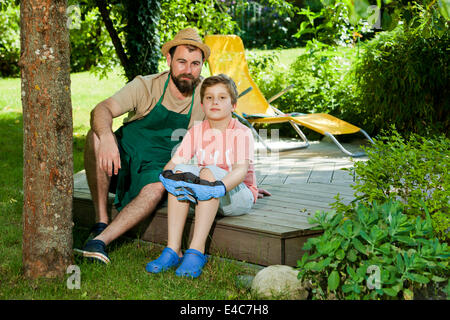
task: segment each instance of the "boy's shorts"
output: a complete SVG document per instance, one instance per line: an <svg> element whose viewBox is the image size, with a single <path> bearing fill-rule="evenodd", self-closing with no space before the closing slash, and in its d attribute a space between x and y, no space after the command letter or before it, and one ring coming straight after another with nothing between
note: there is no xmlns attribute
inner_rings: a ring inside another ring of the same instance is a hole
<svg viewBox="0 0 450 320"><path fill-rule="evenodd" d="M219 208L218 213L224 216L236 216L248 213L252 207L254 202L254 196L248 187L242 182L231 190L227 191L226 195L220 198ZM216 180L221 180L229 173L225 170L216 166L211 166L199 167L195 165L179 164L173 170L173 172L181 171L182 172L191 172L199 177L201 169L208 168L213 174Z"/></svg>

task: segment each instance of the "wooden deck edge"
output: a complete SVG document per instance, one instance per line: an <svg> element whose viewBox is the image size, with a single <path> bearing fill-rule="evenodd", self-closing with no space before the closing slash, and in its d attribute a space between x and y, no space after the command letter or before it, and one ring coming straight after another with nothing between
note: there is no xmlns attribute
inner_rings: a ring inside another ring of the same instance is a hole
<svg viewBox="0 0 450 320"><path fill-rule="evenodd" d="M302 253L301 249L308 238L320 235L321 231L309 230L298 230L284 233L270 232L244 227L236 224L226 223L227 217L218 217L214 222L207 243L207 253L216 254L226 257L265 266L277 264L296 265L297 260L301 258ZM165 245L167 241L167 207L159 207L153 214L126 233L127 236L154 243ZM91 199L75 197L73 199L73 215L75 223L87 227L92 226L95 222L95 213ZM183 240L183 247L186 247L192 238L194 226L194 217L190 214L186 222ZM112 220L117 215L117 211L110 200L108 209Z"/></svg>

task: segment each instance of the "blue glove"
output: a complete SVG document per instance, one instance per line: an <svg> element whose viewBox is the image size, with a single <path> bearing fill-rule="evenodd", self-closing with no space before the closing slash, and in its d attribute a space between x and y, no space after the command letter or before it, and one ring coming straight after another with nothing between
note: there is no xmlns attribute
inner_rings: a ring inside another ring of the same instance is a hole
<svg viewBox="0 0 450 320"><path fill-rule="evenodd" d="M209 182L207 180L208 184L203 184L185 183L185 187L189 187L193 191L196 198L201 201L208 200L212 198L218 198L223 197L226 193L226 188L222 181Z"/></svg>
<svg viewBox="0 0 450 320"><path fill-rule="evenodd" d="M202 179L195 175L189 172L183 173L174 173L170 170L165 170L159 175L160 180L168 192L178 197L182 196L178 199L188 200L196 203L196 199L201 201L208 200L212 198L220 198L226 194L226 188L222 181L209 182L209 181Z"/></svg>
<svg viewBox="0 0 450 320"><path fill-rule="evenodd" d="M197 199L194 195L193 191L191 190L187 187L179 187L175 189L177 192L181 192L181 195L177 196L177 199L180 201L187 200L192 202L195 204L199 203L198 202ZM189 189L190 191L186 190Z"/></svg>
<svg viewBox="0 0 450 320"><path fill-rule="evenodd" d="M162 182L164 186L167 191L175 196L178 196L182 194L182 191L175 189L181 187L179 184L179 181L174 180L169 178L175 174L170 170L166 170L158 176L161 182Z"/></svg>

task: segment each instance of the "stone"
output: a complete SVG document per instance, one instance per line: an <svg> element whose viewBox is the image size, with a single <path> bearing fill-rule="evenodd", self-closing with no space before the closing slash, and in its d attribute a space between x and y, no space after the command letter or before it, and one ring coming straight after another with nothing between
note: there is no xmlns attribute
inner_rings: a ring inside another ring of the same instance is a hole
<svg viewBox="0 0 450 320"><path fill-rule="evenodd" d="M259 298L264 299L276 299L299 300L303 300L307 299L309 286L303 283L297 278L298 274L298 270L286 265L273 265L263 269L257 273L252 282L251 289L254 294Z"/></svg>

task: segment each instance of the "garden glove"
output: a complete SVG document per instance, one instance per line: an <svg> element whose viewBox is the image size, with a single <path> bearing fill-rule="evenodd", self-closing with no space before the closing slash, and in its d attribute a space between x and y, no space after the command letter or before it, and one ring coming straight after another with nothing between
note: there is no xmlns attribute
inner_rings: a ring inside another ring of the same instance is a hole
<svg viewBox="0 0 450 320"><path fill-rule="evenodd" d="M165 170L159 175L159 179L163 184L163 185L167 191L175 196L179 196L182 195L182 190L177 190L177 188L180 188L179 181L172 179L171 179L175 174L170 170Z"/></svg>
<svg viewBox="0 0 450 320"><path fill-rule="evenodd" d="M194 202L192 198L193 197L197 200L202 200L200 201L208 200L212 198L220 198L226 194L226 188L222 181L209 182L209 181L202 179L195 175L189 172L181 173L174 173L170 170L165 170L160 175L160 179L167 191L178 197L178 196L183 195L181 198L187 198L187 200Z"/></svg>
<svg viewBox="0 0 450 320"><path fill-rule="evenodd" d="M180 187L176 188L177 193L178 192L181 192L181 195L177 196L177 199L180 201L187 200L192 202L195 204L199 203L198 202L197 199L194 195L194 192L188 187Z"/></svg>

